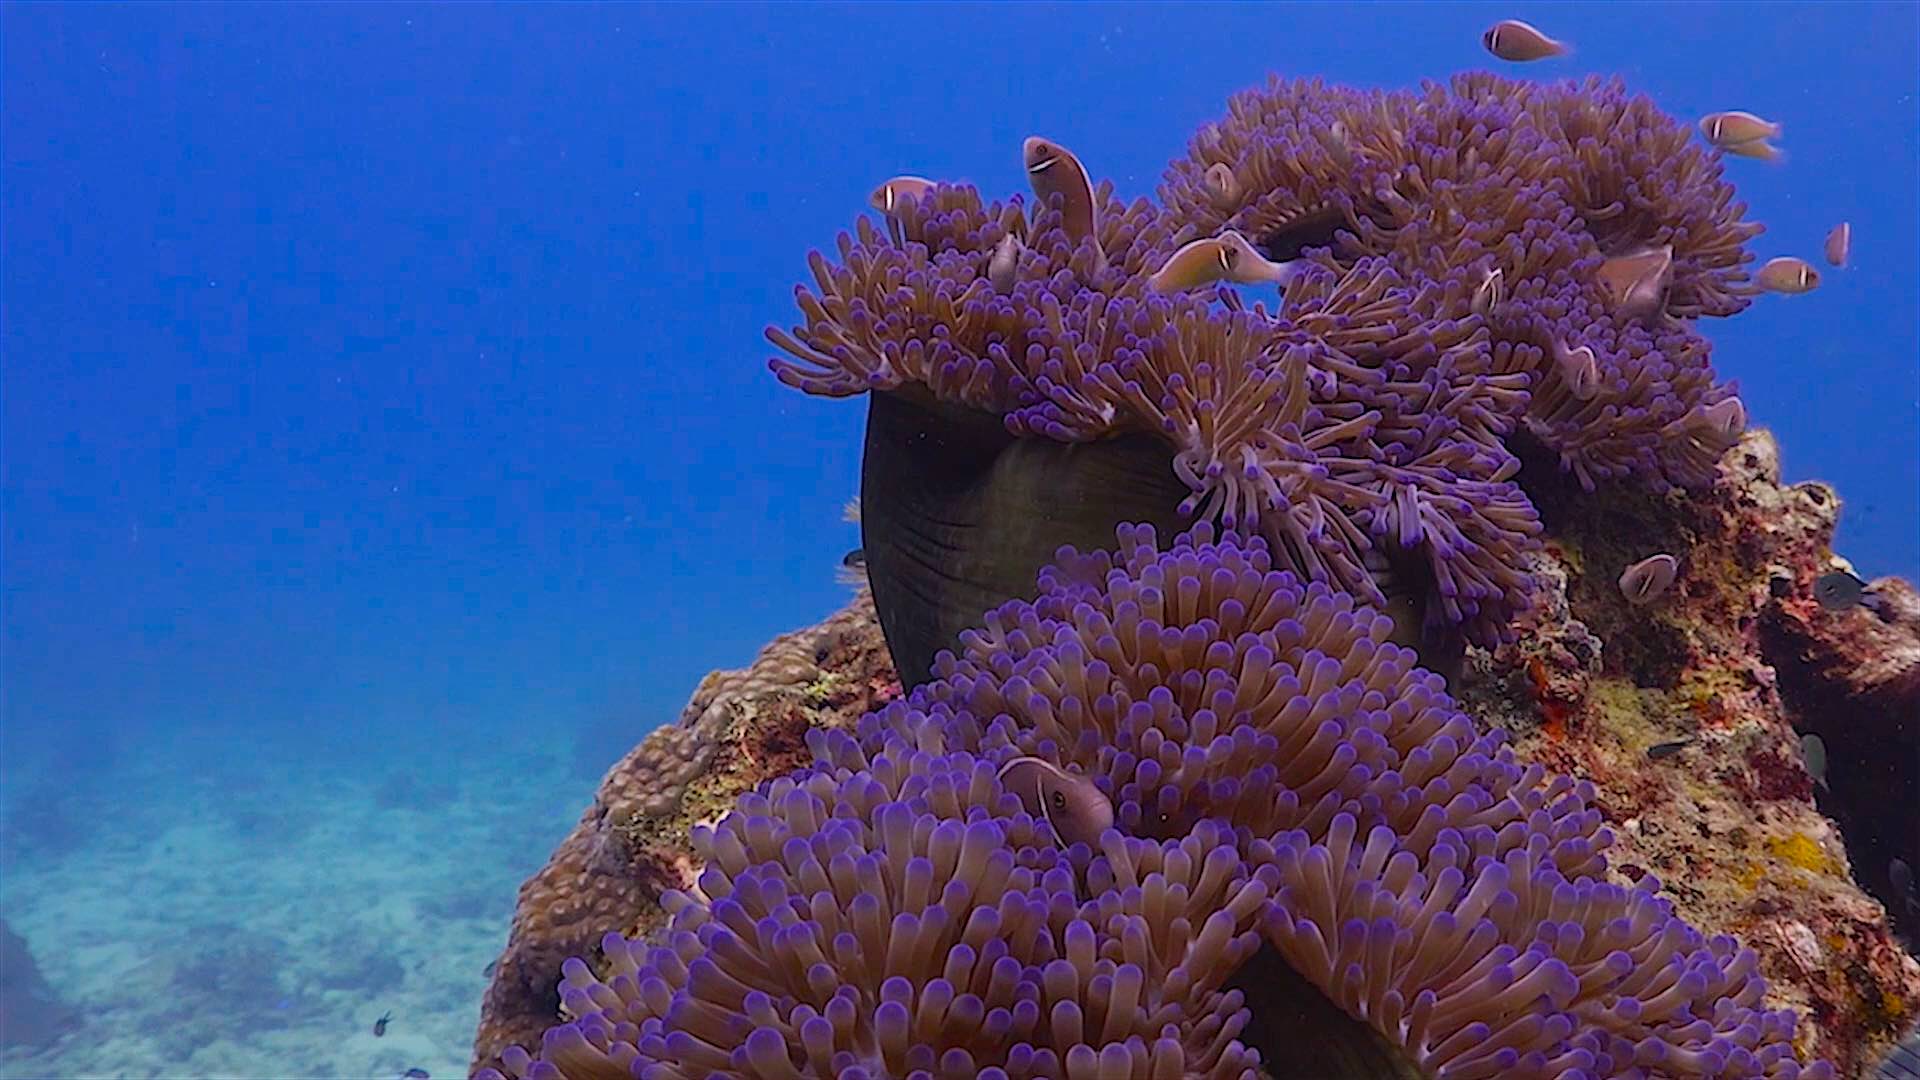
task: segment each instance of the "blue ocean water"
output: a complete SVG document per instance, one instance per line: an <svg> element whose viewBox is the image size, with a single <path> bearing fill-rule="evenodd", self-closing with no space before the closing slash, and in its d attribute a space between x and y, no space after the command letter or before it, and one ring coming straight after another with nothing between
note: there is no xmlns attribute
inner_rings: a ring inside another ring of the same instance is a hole
<svg viewBox="0 0 1920 1080"><path fill-rule="evenodd" d="M839 512L857 485L863 406L804 398L768 375L762 326L792 324L807 252L851 225L876 181L905 171L1022 191L1019 142L1033 132L1061 138L1126 197L1143 196L1229 94L1277 72L1387 88L1493 66L1535 78L1617 73L1680 118L1736 107L1784 122L1787 162L1729 165L1762 235L1756 252L1813 257L1834 222L1854 223L1854 264L1805 297L1762 296L1747 313L1703 326L1755 421L1780 436L1788 477L1831 480L1847 501L1838 547L1866 575L1920 576L1920 221L1916 221L1916 9L1912 4L1686 5L731 5L727 6L9 5L0 8L0 516L4 802L0 913L26 934L54 981L84 988L151 958L112 942L127 913L87 907L132 891L182 925L228 927L256 953L227 997L268 1002L289 1045L356 1035L395 994L445 1014L402 1016L393 1037L432 1026L414 1056L453 1076L515 883L537 866L618 752L676 713L700 677L844 602L832 570L858 537ZM252 1035L228 1031L213 995L178 1017L190 1037L129 1068L244 1068ZM1479 31L1499 17L1527 18L1577 46L1572 57L1514 70L1485 55ZM426 958L452 890L471 938L446 972ZM314 1056L308 1076L387 1068L391 1042L366 1042L364 1068ZM331 931L294 909L327 880L340 923ZM303 850L355 863L245 877ZM348 970L289 974L316 948L336 949Z"/></svg>

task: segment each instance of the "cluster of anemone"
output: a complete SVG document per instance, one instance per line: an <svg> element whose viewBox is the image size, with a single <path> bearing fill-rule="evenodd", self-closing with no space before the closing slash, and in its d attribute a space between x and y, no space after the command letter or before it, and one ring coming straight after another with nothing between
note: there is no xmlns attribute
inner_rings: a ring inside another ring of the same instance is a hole
<svg viewBox="0 0 1920 1080"><path fill-rule="evenodd" d="M1466 312L1476 285L1498 270L1504 295L1483 314L1496 371L1534 376L1524 422L1589 489L1598 480L1629 475L1691 487L1709 481L1717 456L1692 446L1696 435L1724 450L1733 436L1711 421L1707 409L1732 393L1714 382L1706 341L1690 328L1691 319L1737 313L1748 303L1747 242L1760 231L1723 177L1720 159L1644 97L1629 96L1618 80L1539 85L1472 73L1413 92L1355 91L1280 79L1232 98L1228 117L1201 130L1186 157L1170 166L1159 194L1185 235L1237 228L1278 258L1304 253L1335 268L1382 256L1412 279L1446 286L1452 315ZM1600 378L1584 386L1569 358L1591 348Z"/></svg>
<svg viewBox="0 0 1920 1080"><path fill-rule="evenodd" d="M1007 600L931 662L931 679L849 731L811 734L812 767L768 783L692 839L703 868L693 889L664 897L669 927L646 943L608 934L596 965L570 960L559 988L566 1021L502 1063L525 1080L730 1076L1159 1078L1306 1074L1437 1077L1831 1076L1795 1058L1793 1014L1767 1010L1753 952L1685 924L1647 878L1629 888L1607 877L1607 831L1587 785L1524 763L1458 709L1380 608L1418 591L1418 616L1485 643L1504 637L1531 586L1521 568L1541 531L1509 443L1524 430L1586 485L1622 476L1681 486L1704 482L1745 421L1690 321L1743 307L1749 226L1712 158L1648 103L1607 82L1537 87L1473 75L1411 94L1279 82L1239 96L1169 169L1157 202L1122 203L1106 183L1065 190L1080 164L1051 143L1027 147L1038 200L984 201L974 188L902 178L797 292L803 323L770 333L781 380L808 393L936 404L997 418L1009 437L1064 447L1158 438L1194 525L1166 551L1147 526L1122 528L1115 551L1061 552L1029 599ZM1271 306L1224 287L1167 288L1169 259L1189 243L1230 233L1258 257L1294 262ZM1345 1065L1316 1071L1284 1056L1316 1041L1339 1045ZM1077 803L1022 778L1070 777ZM1102 804L1096 828L1073 818L1088 797Z"/></svg>
<svg viewBox="0 0 1920 1080"><path fill-rule="evenodd" d="M1125 204L1099 184L1093 234L1072 236L1060 197L988 203L969 185L930 185L841 237L837 259L813 255L814 286L797 290L803 323L768 335L786 353L770 365L784 382L813 394L911 393L999 415L1014 435L1073 443L1144 431L1166 439L1195 517L1266 536L1291 570L1381 604L1383 582L1422 593L1424 617L1484 644L1499 639L1530 593L1522 566L1540 531L1507 443L1521 430L1553 450L1583 485L1634 475L1657 485L1705 483L1745 422L1729 387L1716 383L1694 318L1741 310L1752 234L1714 155L1689 141L1689 130L1611 82L1541 86L1473 74L1415 92L1353 91L1302 81L1241 93L1168 170L1157 201ZM1148 281L1181 244L1232 230L1303 270L1269 309L1225 288L1162 295Z"/></svg>
<svg viewBox="0 0 1920 1080"><path fill-rule="evenodd" d="M609 934L598 970L570 961L559 991L568 1020L549 1031L539 1056L513 1050L505 1066L526 1080L703 1077L1253 1077L1272 1067L1263 1047L1339 1037L1257 1005L1232 977L1261 955L1273 956L1392 1056L1389 1074L1440 1077L1832 1076L1829 1066L1795 1059L1793 1013L1766 1010L1755 955L1726 936L1706 937L1677 917L1649 880L1628 888L1605 877L1610 838L1586 786L1517 762L1500 734L1480 730L1388 634L1387 620L1342 593L1279 569L1263 540L1198 526L1163 551L1148 528L1123 530L1116 553L1063 553L1032 600L1005 603L939 662L938 678L845 731L812 734L813 767L767 784L693 839L705 866L693 891L667 895L670 928L648 945ZM1008 762L1036 757L1094 784L1115 812L1095 843L1065 841L1057 807L1003 782Z"/></svg>

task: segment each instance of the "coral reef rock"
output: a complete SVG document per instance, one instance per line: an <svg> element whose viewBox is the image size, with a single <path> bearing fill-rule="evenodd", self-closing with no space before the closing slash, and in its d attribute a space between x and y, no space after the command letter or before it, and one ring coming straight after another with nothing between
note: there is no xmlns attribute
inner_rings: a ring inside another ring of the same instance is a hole
<svg viewBox="0 0 1920 1080"><path fill-rule="evenodd" d="M715 672L702 681L677 722L655 730L608 772L588 809L542 870L522 886L509 940L484 998L475 1062L486 1063L512 1043L536 1044L558 1015L560 966L568 957L594 955L607 931L642 935L665 922L658 901L662 891L691 885L700 870L689 835L693 825L716 821L742 793L811 761L803 736L814 727L844 727L900 693L869 598L863 591L848 607L816 626L777 638L744 670Z"/></svg>

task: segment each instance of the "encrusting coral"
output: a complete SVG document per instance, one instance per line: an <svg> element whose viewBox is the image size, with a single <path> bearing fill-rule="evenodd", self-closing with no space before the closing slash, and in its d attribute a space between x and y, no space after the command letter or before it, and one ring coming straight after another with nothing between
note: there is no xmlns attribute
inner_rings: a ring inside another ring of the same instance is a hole
<svg viewBox="0 0 1920 1080"><path fill-rule="evenodd" d="M1623 885L1603 854L1617 843L1589 784L1523 761L1447 696L1460 641L1508 648L1549 561L1519 457L1543 446L1582 487L1633 476L1658 489L1707 485L1746 421L1689 320L1744 307L1746 242L1757 230L1688 131L1612 82L1539 87L1474 74L1415 93L1363 93L1285 82L1239 96L1168 171L1159 206L1035 177L1039 203L985 203L970 186L886 184L881 225L864 219L798 293L805 324L772 332L780 379L811 394L873 396L863 486L863 548L889 650L911 692L846 729L813 728L792 763L693 834L680 882L656 882L667 923L625 924L563 967L557 1024L536 1055L509 1046L496 1061L516 1077L867 1076L1833 1076L1795 1053L1795 1013L1768 1007L1760 957L1725 934L1696 931L1642 869ZM1256 258L1294 260L1273 309L1220 289L1165 289L1162 268L1183 245L1211 236L1251 239ZM1009 762L1032 758L1091 780L1114 810L1096 845L1063 842L1055 808L1004 782ZM1056 145L1029 140L1029 170L1079 164Z"/></svg>

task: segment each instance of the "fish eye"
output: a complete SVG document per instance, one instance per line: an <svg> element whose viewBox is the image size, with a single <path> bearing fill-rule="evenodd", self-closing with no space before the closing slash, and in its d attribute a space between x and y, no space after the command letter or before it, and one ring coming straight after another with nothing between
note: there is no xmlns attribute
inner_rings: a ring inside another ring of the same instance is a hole
<svg viewBox="0 0 1920 1080"><path fill-rule="evenodd" d="M1051 793L1050 799L1054 808L1059 809L1065 809L1067 801L1063 792L1057 790Z"/></svg>

